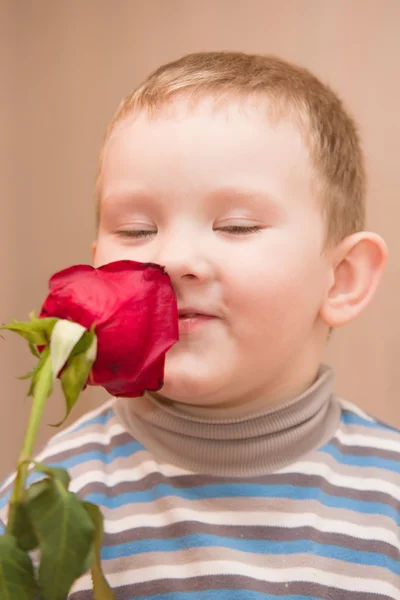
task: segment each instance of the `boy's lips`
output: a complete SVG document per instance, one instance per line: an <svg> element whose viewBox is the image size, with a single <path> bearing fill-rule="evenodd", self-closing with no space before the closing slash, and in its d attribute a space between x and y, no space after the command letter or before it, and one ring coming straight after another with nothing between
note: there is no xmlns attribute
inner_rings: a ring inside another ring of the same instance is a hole
<svg viewBox="0 0 400 600"><path fill-rule="evenodd" d="M186 318L194 316L206 316L213 317L217 316L210 311L199 308L188 306L189 307L184 307L178 308L178 312L179 318Z"/></svg>
<svg viewBox="0 0 400 600"><path fill-rule="evenodd" d="M211 314L211 311L192 306L182 307L178 309L179 321L179 335L190 334L204 328L210 322L218 318L215 314Z"/></svg>
<svg viewBox="0 0 400 600"><path fill-rule="evenodd" d="M179 334L182 335L186 334L190 334L204 328L209 323L216 320L217 317L209 315L188 313L187 315L183 314L179 316Z"/></svg>

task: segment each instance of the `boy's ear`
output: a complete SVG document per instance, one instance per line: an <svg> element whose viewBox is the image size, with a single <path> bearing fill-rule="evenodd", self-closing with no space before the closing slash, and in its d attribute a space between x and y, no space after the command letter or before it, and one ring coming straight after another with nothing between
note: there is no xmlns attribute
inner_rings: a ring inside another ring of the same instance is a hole
<svg viewBox="0 0 400 600"><path fill-rule="evenodd" d="M331 260L331 275L326 297L320 311L320 315L323 321L332 328L339 327L348 323L358 316L371 300L378 286L387 261L388 251L384 241L378 234L367 232L360 232L347 237L332 251Z"/></svg>

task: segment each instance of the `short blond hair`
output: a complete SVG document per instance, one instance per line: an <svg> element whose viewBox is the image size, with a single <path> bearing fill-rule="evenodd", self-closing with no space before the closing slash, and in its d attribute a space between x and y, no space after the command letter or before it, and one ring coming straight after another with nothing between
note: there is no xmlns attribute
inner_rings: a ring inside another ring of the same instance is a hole
<svg viewBox="0 0 400 600"><path fill-rule="evenodd" d="M160 67L122 101L108 126L100 155L96 185L97 205L97 219L99 224L101 201L101 177L104 147L116 125L130 115L140 111L147 111L150 115L180 96L185 96L193 103L207 96L214 96L219 103L233 98L265 100L265 105L269 112L277 117L291 116L300 130L309 153L326 227L326 243L337 243L352 233L363 230L365 223L365 208L366 178L363 155L357 127L338 97L331 89L306 69L295 65L274 56L252 55L235 52L205 52L191 54Z"/></svg>

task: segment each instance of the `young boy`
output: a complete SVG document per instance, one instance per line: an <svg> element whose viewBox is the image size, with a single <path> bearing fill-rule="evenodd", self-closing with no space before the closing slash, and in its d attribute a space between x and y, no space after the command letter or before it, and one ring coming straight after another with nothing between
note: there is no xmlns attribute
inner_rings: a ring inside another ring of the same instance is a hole
<svg viewBox="0 0 400 600"><path fill-rule="evenodd" d="M365 231L365 174L357 129L335 94L307 71L276 58L232 53L199 53L162 67L122 102L108 130L100 159L98 181L98 234L93 246L93 266L124 259L163 264L172 279L180 310L180 340L167 354L164 388L135 399L113 399L52 439L39 459L69 469L73 492L101 506L105 519L103 568L118 600L144 598L162 600L304 599L365 600L400 599L399 558L400 434L333 393L333 371L320 363L330 330L354 320L372 299L387 259L386 243L377 235ZM74 600L92 599L90 576L83 576L69 595ZM1 506L9 499L6 485Z"/></svg>

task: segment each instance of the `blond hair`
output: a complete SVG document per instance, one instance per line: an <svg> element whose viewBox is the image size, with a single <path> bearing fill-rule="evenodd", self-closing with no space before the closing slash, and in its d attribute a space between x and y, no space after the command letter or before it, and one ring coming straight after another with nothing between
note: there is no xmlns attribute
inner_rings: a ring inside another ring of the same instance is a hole
<svg viewBox="0 0 400 600"><path fill-rule="evenodd" d="M346 111L337 95L326 85L306 69L272 56L252 55L234 52L205 52L192 54L158 68L136 89L123 100L108 126L100 155L96 186L97 202L97 215L99 223L101 200L101 175L104 147L117 124L133 113L144 110L153 114L179 96L185 96L193 103L207 96L212 96L220 102L234 98L264 100L270 115L292 117L299 128L309 153L326 227L326 239L328 243L337 243L347 236L365 228L365 199L366 179L363 156L356 124Z"/></svg>

